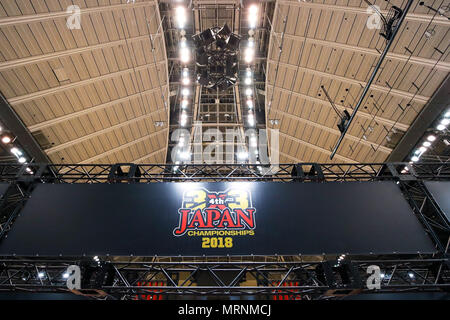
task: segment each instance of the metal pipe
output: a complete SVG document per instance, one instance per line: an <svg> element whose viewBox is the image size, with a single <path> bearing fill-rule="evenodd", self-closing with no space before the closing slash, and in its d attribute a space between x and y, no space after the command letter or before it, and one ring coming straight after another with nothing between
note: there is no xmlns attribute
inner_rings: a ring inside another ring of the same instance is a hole
<svg viewBox="0 0 450 320"><path fill-rule="evenodd" d="M332 160L342 142L344 137L350 126L354 118L366 95L369 90L371 85L377 74L379 69L387 54L396 36L396 35L400 28L414 0L409 0L404 9L403 8L403 13L399 20L398 24L392 35L391 39L388 42L373 72L369 79L351 116L342 133L339 138L337 143L332 152L329 158Z"/></svg>

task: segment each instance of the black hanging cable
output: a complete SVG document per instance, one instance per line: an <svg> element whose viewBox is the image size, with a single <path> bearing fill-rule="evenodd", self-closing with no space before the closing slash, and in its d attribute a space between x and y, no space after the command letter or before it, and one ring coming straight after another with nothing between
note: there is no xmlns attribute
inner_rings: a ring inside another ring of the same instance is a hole
<svg viewBox="0 0 450 320"><path fill-rule="evenodd" d="M391 36L386 45L386 46L377 63L372 74L369 79L359 99L357 104L354 109L350 118L343 129L341 135L338 140L336 145L331 153L330 158L332 160L342 142L344 137L350 126L367 93L379 70L381 65L385 58L399 30L401 25L405 18L414 0L409 0L404 9L402 15L401 15L397 24Z"/></svg>

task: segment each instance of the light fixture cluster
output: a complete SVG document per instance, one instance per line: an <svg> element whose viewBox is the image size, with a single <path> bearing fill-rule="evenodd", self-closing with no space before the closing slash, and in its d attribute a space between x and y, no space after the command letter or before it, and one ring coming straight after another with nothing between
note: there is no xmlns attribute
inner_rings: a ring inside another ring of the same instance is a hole
<svg viewBox="0 0 450 320"><path fill-rule="evenodd" d="M16 157L18 162L21 164L27 164L28 160L26 156L22 150L16 146L14 145L15 139L11 134L7 132L3 132L3 130L0 126L0 140L5 146L10 147L10 152ZM26 171L31 174L34 172L28 167L27 166Z"/></svg>
<svg viewBox="0 0 450 320"><path fill-rule="evenodd" d="M244 61L247 65L242 83L243 83L242 89L245 95L245 105L247 116L247 126L251 128L256 127L255 106L254 77L254 73L252 69L252 64L254 60L255 52L255 38L254 40L255 29L257 25L258 17L258 6L255 3L248 8L249 37L247 44L243 52ZM254 155L254 159L258 159L258 147L257 149L258 142L255 133L251 133L249 137L249 150L255 153ZM249 159L249 155L248 152L238 152L237 157L238 160L243 161ZM255 162L258 164L261 162L257 161Z"/></svg>
<svg viewBox="0 0 450 320"><path fill-rule="evenodd" d="M255 3L248 8L249 36L247 46L244 50L244 60L247 64L245 75L243 82L245 86L244 92L246 97L246 106L248 110L247 123L249 127L253 127L256 125L256 121L254 111L254 88L253 84L254 76L251 63L253 62L255 53L255 40L253 36L254 34L258 19L258 7Z"/></svg>
<svg viewBox="0 0 450 320"><path fill-rule="evenodd" d="M181 98L180 105L180 118L179 123L181 127L186 127L188 123L188 115L187 110L190 102L189 98L190 94L191 78L190 71L187 65L191 59L191 50L187 42L185 29L187 21L187 14L185 6L180 5L175 8L175 17L176 23L180 31L179 58L181 66L180 79L181 86L180 87ZM190 160L191 152L185 151L188 145L187 137L181 135L178 141L177 149L179 150L177 156L178 160L174 163L178 165L182 161ZM176 166L172 169L177 172L178 166Z"/></svg>
<svg viewBox="0 0 450 320"><path fill-rule="evenodd" d="M437 130L442 131L446 130L448 126L450 123L450 110L447 110L444 115L440 122L437 126Z"/></svg>
<svg viewBox="0 0 450 320"><path fill-rule="evenodd" d="M432 146L433 142L437 140L437 136L433 134L429 134L414 151L410 159L410 163L417 162L424 153L426 153L428 149ZM446 130L448 126L450 123L450 110L447 110L442 117L439 123L436 128L437 130L442 131ZM407 166L405 166L401 171L401 173L407 173L409 170Z"/></svg>

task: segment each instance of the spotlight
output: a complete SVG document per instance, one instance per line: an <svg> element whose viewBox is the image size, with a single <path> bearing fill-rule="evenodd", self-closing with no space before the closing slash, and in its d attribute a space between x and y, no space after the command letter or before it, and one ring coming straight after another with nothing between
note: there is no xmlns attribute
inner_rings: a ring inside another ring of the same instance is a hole
<svg viewBox="0 0 450 320"><path fill-rule="evenodd" d="M183 48L180 48L180 59L182 63L188 63L190 59L190 52L189 48L185 47L181 47Z"/></svg>
<svg viewBox="0 0 450 320"><path fill-rule="evenodd" d="M183 99L181 103L181 107L184 109L187 108L188 104L188 100L184 99Z"/></svg>
<svg viewBox="0 0 450 320"><path fill-rule="evenodd" d="M189 75L189 69L187 68L183 68L182 75L182 77L187 78Z"/></svg>
<svg viewBox="0 0 450 320"><path fill-rule="evenodd" d="M429 135L427 138L428 141L432 142L436 140L436 136L433 135Z"/></svg>
<svg viewBox="0 0 450 320"><path fill-rule="evenodd" d="M189 152L183 151L185 152L180 152L180 158L184 160L189 160L191 156L191 153Z"/></svg>
<svg viewBox="0 0 450 320"><path fill-rule="evenodd" d="M423 141L423 146L426 147L430 147L431 146L431 142L427 141L425 141L424 143Z"/></svg>
<svg viewBox="0 0 450 320"><path fill-rule="evenodd" d="M420 159L419 158L418 156L414 156L410 159L414 162L416 162Z"/></svg>
<svg viewBox="0 0 450 320"><path fill-rule="evenodd" d="M245 91L246 96L252 96L253 90L249 88L248 87Z"/></svg>
<svg viewBox="0 0 450 320"><path fill-rule="evenodd" d="M255 28L257 23L258 17L257 18L258 9L257 5L251 5L249 9L249 18L248 16L249 24L250 28Z"/></svg>
<svg viewBox="0 0 450 320"><path fill-rule="evenodd" d="M175 10L175 14L176 18L179 28L184 28L187 19L186 16L186 10L184 7L180 6L178 6Z"/></svg>
<svg viewBox="0 0 450 320"><path fill-rule="evenodd" d="M446 127L444 126L446 125L440 124L437 126L437 130L441 131L445 130Z"/></svg>
<svg viewBox="0 0 450 320"><path fill-rule="evenodd" d="M248 153L246 152L239 152L237 155L238 159L241 160L246 160L248 157Z"/></svg>
<svg viewBox="0 0 450 320"><path fill-rule="evenodd" d="M251 109L253 108L253 101L250 99L246 101L248 107Z"/></svg>
<svg viewBox="0 0 450 320"><path fill-rule="evenodd" d="M427 148L423 146L422 145L419 149L420 152L423 153L427 150Z"/></svg>
<svg viewBox="0 0 450 320"><path fill-rule="evenodd" d="M253 113L252 115L251 113L248 117L248 123L250 126L254 126L255 125L255 121Z"/></svg>
<svg viewBox="0 0 450 320"><path fill-rule="evenodd" d="M444 114L444 117L449 118L450 118L450 110L448 111Z"/></svg>
<svg viewBox="0 0 450 320"><path fill-rule="evenodd" d="M183 88L182 91L182 96L189 96L190 92L188 88Z"/></svg>
<svg viewBox="0 0 450 320"><path fill-rule="evenodd" d="M25 157L21 157L18 159L19 163L25 163L26 162L26 158Z"/></svg>
<svg viewBox="0 0 450 320"><path fill-rule="evenodd" d="M18 157L22 155L22 153L18 148L14 147L10 149L11 153Z"/></svg>
<svg viewBox="0 0 450 320"><path fill-rule="evenodd" d="M210 29L206 29L208 30L203 31L200 35L202 41L201 42L201 46L207 46L214 42L215 40L215 36L212 30Z"/></svg>
<svg viewBox="0 0 450 320"><path fill-rule="evenodd" d="M414 274L411 272L409 272L408 275L410 278L414 278Z"/></svg>
<svg viewBox="0 0 450 320"><path fill-rule="evenodd" d="M217 33L217 36L224 39L228 39L229 37L232 33L230 29L226 23L225 24Z"/></svg>
<svg viewBox="0 0 450 320"><path fill-rule="evenodd" d="M249 77L246 77L244 81L245 84L247 85L251 85L252 81L253 80Z"/></svg>
<svg viewBox="0 0 450 320"><path fill-rule="evenodd" d="M254 55L255 52L253 48L246 48L244 52L244 59L246 63L251 63L253 61Z"/></svg>
<svg viewBox="0 0 450 320"><path fill-rule="evenodd" d="M183 112L181 116L180 122L181 126L185 126L187 122L187 114Z"/></svg>
<svg viewBox="0 0 450 320"><path fill-rule="evenodd" d="M441 120L441 124L447 126L449 123L450 125L450 119L446 118L445 118Z"/></svg>
<svg viewBox="0 0 450 320"><path fill-rule="evenodd" d="M43 272L39 272L38 275L38 276L40 279L44 278L45 274Z"/></svg>
<svg viewBox="0 0 450 320"><path fill-rule="evenodd" d="M8 144L12 141L11 137L10 137L6 135L1 138L2 143L7 144Z"/></svg>
<svg viewBox="0 0 450 320"><path fill-rule="evenodd" d="M182 80L182 84L185 85L189 85L190 83L190 79L188 78L183 78Z"/></svg>
<svg viewBox="0 0 450 320"><path fill-rule="evenodd" d="M63 274L63 278L66 279L70 276L69 275L67 272Z"/></svg>
<svg viewBox="0 0 450 320"><path fill-rule="evenodd" d="M239 47L240 39L237 35L233 34L231 34L228 40L227 47L226 45L227 49L228 49L233 51L238 49Z"/></svg>

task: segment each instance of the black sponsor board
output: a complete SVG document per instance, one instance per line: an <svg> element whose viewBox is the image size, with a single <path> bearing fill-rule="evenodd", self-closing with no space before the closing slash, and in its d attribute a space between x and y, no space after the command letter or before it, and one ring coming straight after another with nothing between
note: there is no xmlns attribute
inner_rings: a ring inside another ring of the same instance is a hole
<svg viewBox="0 0 450 320"><path fill-rule="evenodd" d="M426 181L424 183L426 187L446 217L447 221L450 221L450 181Z"/></svg>
<svg viewBox="0 0 450 320"><path fill-rule="evenodd" d="M0 244L0 255L78 256L84 254L88 255L185 256L214 255L297 255L347 253L351 254L430 253L436 250L396 185L391 182L298 183L216 182L212 183L99 184L42 184L37 186L8 235Z"/></svg>
<svg viewBox="0 0 450 320"><path fill-rule="evenodd" d="M4 194L5 195L8 188L9 188L9 184L4 183L0 183L0 200L4 198Z"/></svg>

